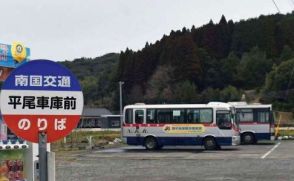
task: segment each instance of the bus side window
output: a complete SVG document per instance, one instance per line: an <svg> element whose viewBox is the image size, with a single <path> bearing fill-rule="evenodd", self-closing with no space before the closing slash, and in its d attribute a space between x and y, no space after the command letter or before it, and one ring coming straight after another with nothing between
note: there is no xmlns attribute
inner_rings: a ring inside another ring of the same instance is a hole
<svg viewBox="0 0 294 181"><path fill-rule="evenodd" d="M157 117L158 123L171 123L172 119L172 111L169 109L158 109L157 112Z"/></svg>
<svg viewBox="0 0 294 181"><path fill-rule="evenodd" d="M125 123L128 124L132 124L133 122L133 110L131 109L127 109L125 112Z"/></svg>
<svg viewBox="0 0 294 181"><path fill-rule="evenodd" d="M237 111L237 113L239 120L241 123L244 122L252 122L254 121L253 110L251 109L241 109Z"/></svg>
<svg viewBox="0 0 294 181"><path fill-rule="evenodd" d="M149 123L157 123L156 116L155 118L156 114L156 110L154 109L147 109L147 117L146 122Z"/></svg>
<svg viewBox="0 0 294 181"><path fill-rule="evenodd" d="M199 109L187 109L187 123L198 123L200 122L200 118Z"/></svg>
<svg viewBox="0 0 294 181"><path fill-rule="evenodd" d="M172 119L172 123L184 123L185 121L185 111L182 109L176 109L172 110L172 117L173 115Z"/></svg>
<svg viewBox="0 0 294 181"><path fill-rule="evenodd" d="M209 123L213 122L213 118L212 109L200 109L200 123Z"/></svg>
<svg viewBox="0 0 294 181"><path fill-rule="evenodd" d="M269 123L269 112L264 112L266 111L262 112L257 112L257 121L261 123Z"/></svg>
<svg viewBox="0 0 294 181"><path fill-rule="evenodd" d="M142 124L144 121L144 110L135 110L135 123L138 124Z"/></svg>

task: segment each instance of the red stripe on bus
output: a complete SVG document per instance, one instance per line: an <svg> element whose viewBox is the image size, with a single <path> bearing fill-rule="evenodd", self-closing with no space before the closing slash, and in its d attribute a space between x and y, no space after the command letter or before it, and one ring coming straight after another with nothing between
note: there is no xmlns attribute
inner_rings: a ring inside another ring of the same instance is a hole
<svg viewBox="0 0 294 181"><path fill-rule="evenodd" d="M123 124L124 127L164 127L166 125L172 125L170 124L174 125L178 125L174 123L168 123L166 124ZM208 127L217 127L217 125L215 124L202 124L203 126ZM182 123L177 123L180 124L184 124ZM194 124L189 124L192 125ZM189 125L188 123L187 125Z"/></svg>

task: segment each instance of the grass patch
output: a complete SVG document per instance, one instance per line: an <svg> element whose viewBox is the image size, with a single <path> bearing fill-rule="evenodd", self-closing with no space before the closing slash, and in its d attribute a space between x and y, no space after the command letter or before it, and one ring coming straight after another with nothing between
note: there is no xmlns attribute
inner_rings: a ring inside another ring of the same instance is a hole
<svg viewBox="0 0 294 181"><path fill-rule="evenodd" d="M59 151L75 151L77 150L92 149L88 147L91 145L89 143L89 138L92 137L92 148L95 147L102 147L113 141L116 138L120 138L120 131L74 131L64 139L62 139L58 141L51 144L51 146L52 150L56 152Z"/></svg>

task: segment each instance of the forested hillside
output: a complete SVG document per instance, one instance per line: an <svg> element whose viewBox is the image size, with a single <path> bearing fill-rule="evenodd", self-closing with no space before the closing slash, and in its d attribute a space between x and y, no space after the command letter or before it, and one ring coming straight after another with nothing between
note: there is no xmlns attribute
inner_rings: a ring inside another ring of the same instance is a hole
<svg viewBox="0 0 294 181"><path fill-rule="evenodd" d="M78 76L84 88L85 97L87 105L100 105L118 109L118 81L124 81L124 104L129 104L137 102L154 103L206 103L210 101L238 101L245 90L256 90L259 96L259 101L274 103L277 108L284 109L293 109L294 105L294 64L294 12L284 15L279 14L259 17L238 22L228 21L223 15L218 23L211 22L198 28L193 27L175 31L171 31L170 35L165 35L153 44L147 43L141 51L134 51L127 49L119 54L105 55L109 58L79 59L72 62L65 62L66 66L70 67Z"/></svg>
<svg viewBox="0 0 294 181"><path fill-rule="evenodd" d="M112 100L115 94L110 91L111 87L113 79L113 76L117 67L119 59L119 54L111 53L105 55L101 57L93 58L84 58L76 59L73 61L66 61L61 63L70 69L76 75L80 82L83 90L84 96L85 106L95 106L112 107Z"/></svg>
<svg viewBox="0 0 294 181"><path fill-rule="evenodd" d="M207 102L212 100L216 101L235 101L240 100L241 95L244 90L255 89L264 94L260 101L269 102L278 102L280 106L285 102L289 108L289 104L293 104L293 95L291 91L285 91L294 88L293 76L290 75L293 68L291 62L284 62L294 58L294 13L285 15L280 14L261 17L238 22L227 21L223 15L218 23L210 22L202 27L196 28L194 26L190 29L184 27L181 31L171 31L169 36L165 36L159 41L153 44L147 44L141 51L135 52L128 49L121 53L119 65L115 80L121 80L125 82L125 89L127 98L126 103L140 102L159 103L192 103Z"/></svg>

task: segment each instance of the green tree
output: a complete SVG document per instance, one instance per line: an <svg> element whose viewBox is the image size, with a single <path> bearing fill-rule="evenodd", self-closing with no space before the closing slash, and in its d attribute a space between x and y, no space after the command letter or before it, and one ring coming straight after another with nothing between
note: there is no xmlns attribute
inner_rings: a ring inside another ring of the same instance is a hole
<svg viewBox="0 0 294 181"><path fill-rule="evenodd" d="M267 75L266 82L265 86L263 90L263 96L262 98L264 102L273 102L275 107L282 110L290 111L294 111L293 106L294 108L294 59L290 59L290 60L282 62L279 66L274 67L272 71Z"/></svg>
<svg viewBox="0 0 294 181"><path fill-rule="evenodd" d="M265 87L265 91L283 91L294 88L294 59L290 59L290 60L282 62L279 66L276 67L267 75Z"/></svg>
<svg viewBox="0 0 294 181"><path fill-rule="evenodd" d="M236 84L237 73L237 69L240 62L240 60L234 52L231 52L228 57L224 59L220 62L222 62L221 70L223 78L224 84L227 85L232 84Z"/></svg>
<svg viewBox="0 0 294 181"><path fill-rule="evenodd" d="M224 102L233 101L240 101L241 97L241 94L236 87L230 85L224 88L224 89L220 91L220 100Z"/></svg>
<svg viewBox="0 0 294 181"><path fill-rule="evenodd" d="M203 103L207 103L213 101L219 101L220 99L220 93L219 89L214 89L210 87L208 87L208 88L202 91L201 96L201 102Z"/></svg>
<svg viewBox="0 0 294 181"><path fill-rule="evenodd" d="M85 100L85 104L91 106L95 105L93 104L93 100L94 102L97 98L96 92L97 90L97 85L96 87L97 82L96 78L92 76L87 76L89 77L85 77L81 82L83 92Z"/></svg>
<svg viewBox="0 0 294 181"><path fill-rule="evenodd" d="M169 64L173 66L174 68L174 74L178 76L174 77L179 81L183 81L188 80L192 81L201 80L202 69L201 66L200 60L198 56L197 47L190 36L182 36L177 39L168 41L166 46L163 51L160 57L160 63L163 64Z"/></svg>
<svg viewBox="0 0 294 181"><path fill-rule="evenodd" d="M273 64L272 65L272 60L268 59L267 58L265 52L261 51L258 47L254 47L248 53L244 53L241 60L237 70L238 70L238 78L240 85L241 86L245 88L253 88L262 86L264 83L267 72L269 72L270 71Z"/></svg>
<svg viewBox="0 0 294 181"><path fill-rule="evenodd" d="M285 45L278 60L277 64L279 64L284 61L286 61L292 58L294 58L294 51L287 45Z"/></svg>
<svg viewBox="0 0 294 181"><path fill-rule="evenodd" d="M170 66L159 66L155 72L151 77L148 83L146 93L145 98L147 102L157 103L168 102L167 97L163 96L168 92L166 91L171 92L169 91L170 89L169 88L172 83L173 79L172 80L173 72L174 68Z"/></svg>
<svg viewBox="0 0 294 181"><path fill-rule="evenodd" d="M193 82L187 81L183 81L185 82L180 82L174 85L173 93L174 95L174 102L177 103L194 103L198 101L197 92L197 88Z"/></svg>
<svg viewBox="0 0 294 181"><path fill-rule="evenodd" d="M138 103L140 102L144 102L144 96L143 91L140 85L135 85L134 87L133 85L131 92L130 90L130 94L127 95L127 103L130 104Z"/></svg>

